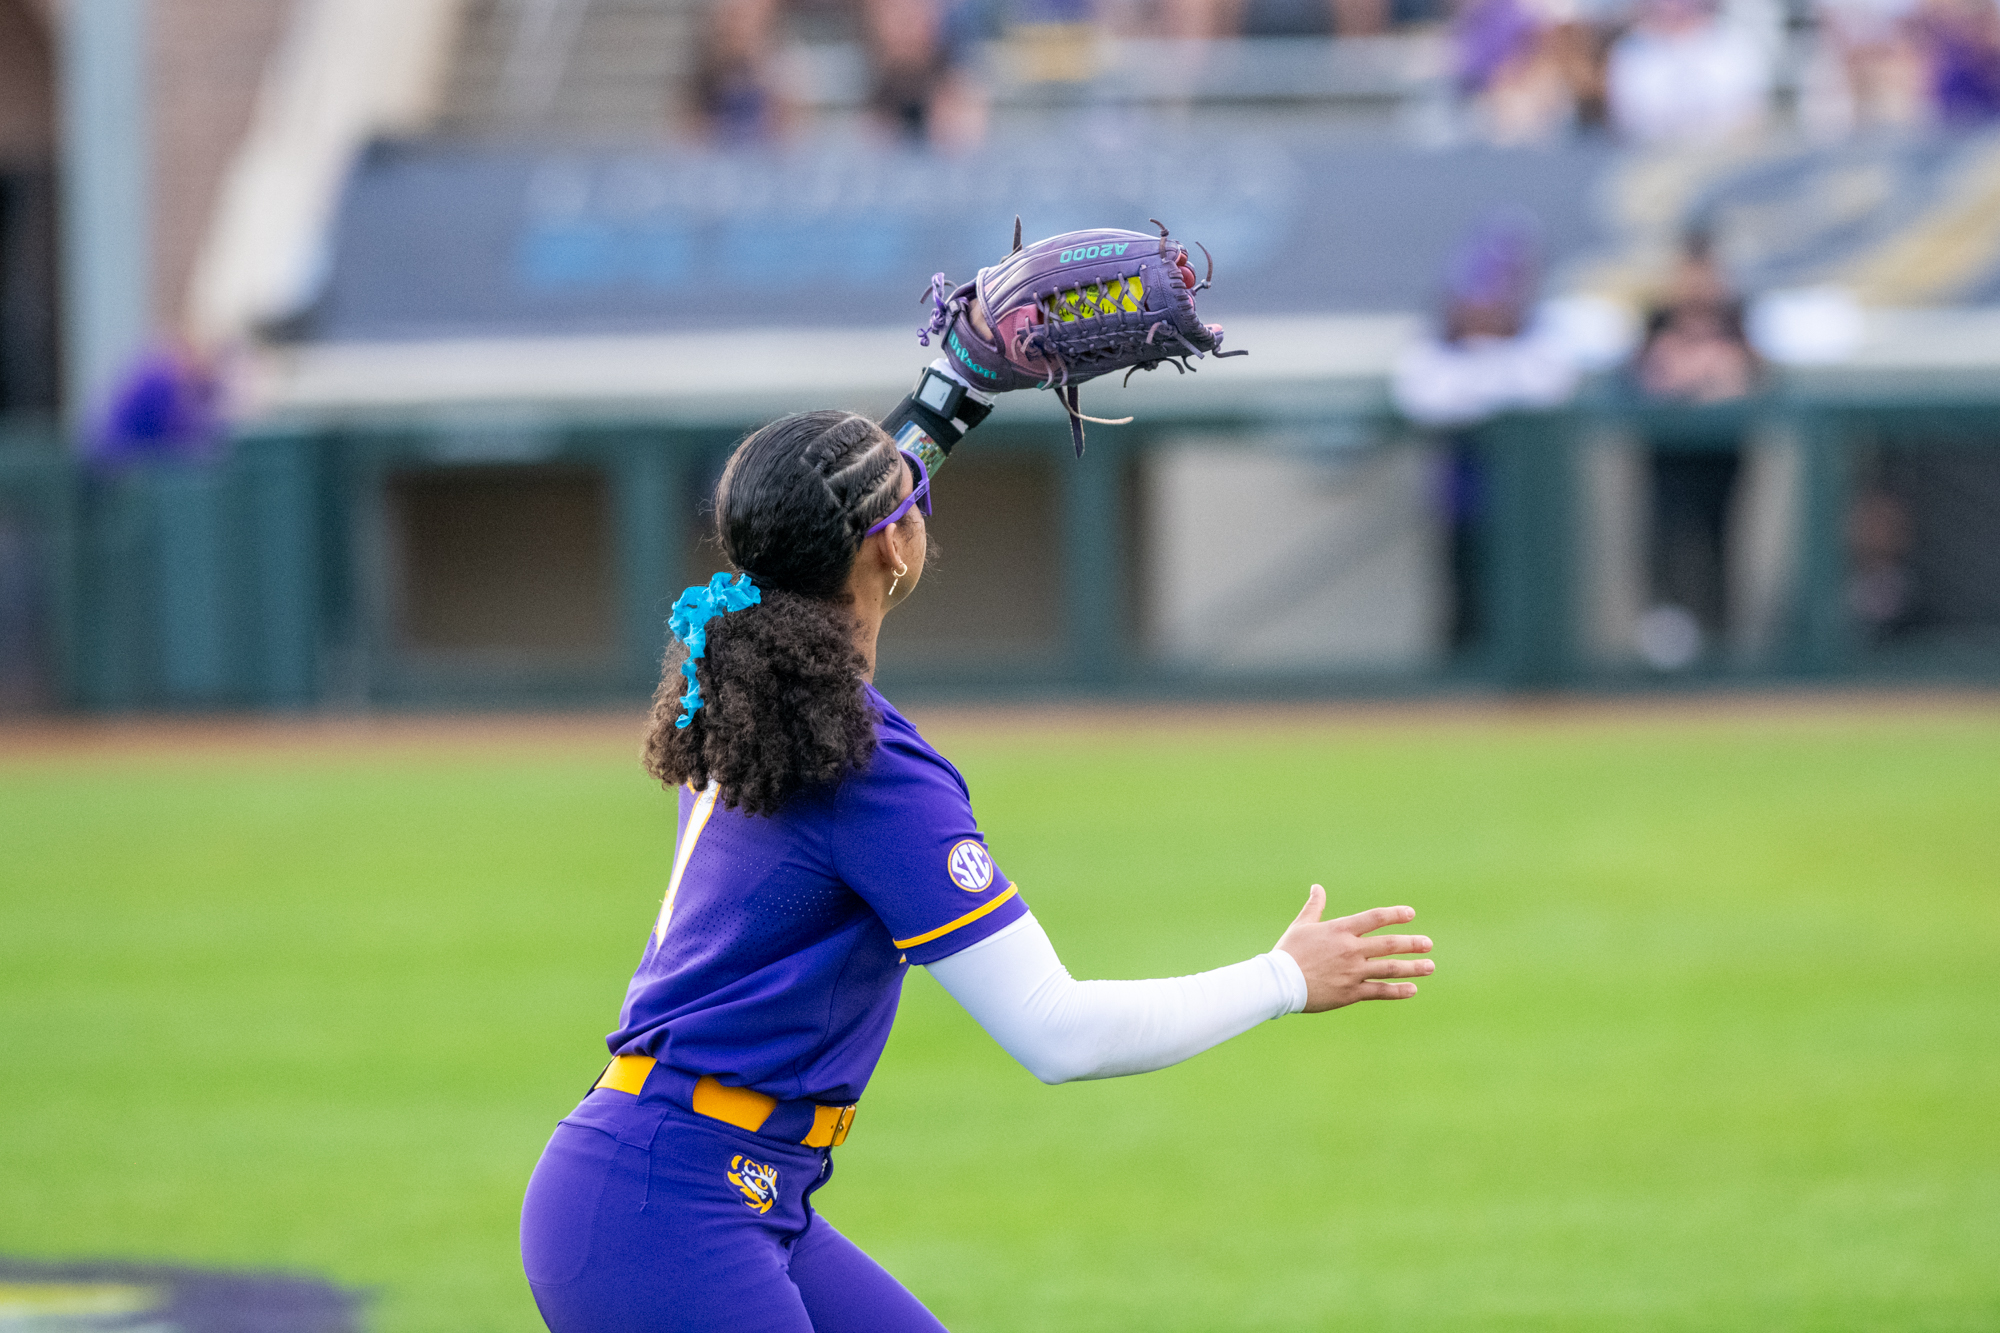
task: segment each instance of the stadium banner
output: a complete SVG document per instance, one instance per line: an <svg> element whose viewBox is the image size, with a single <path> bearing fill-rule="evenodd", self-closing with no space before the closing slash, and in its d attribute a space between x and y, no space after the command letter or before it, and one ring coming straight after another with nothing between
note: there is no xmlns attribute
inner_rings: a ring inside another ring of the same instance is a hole
<svg viewBox="0 0 2000 1333"><path fill-rule="evenodd" d="M2000 212L1968 222L1952 204L1989 173L2000 134L1982 133L1811 146L1784 143L1703 153L1642 154L1590 139L1530 150L1466 146L1427 150L1282 136L1136 135L1110 118L1066 136L964 158L849 144L722 152L654 146L577 149L433 140L376 145L348 181L320 289L289 332L310 340L705 331L727 328L883 326L922 318L917 299L934 271L962 280L1004 252L1017 212L1030 239L1090 225L1150 230L1149 217L1214 254L1218 284L1202 307L1213 316L1426 311L1438 300L1449 256L1470 227L1500 210L1532 214L1550 285L1629 293L1675 251L1686 227L1713 229L1732 274L1745 291L1844 281L1874 305L1944 305L2000 302ZM1912 276L1886 261L1939 227L1958 238L1953 261Z"/></svg>

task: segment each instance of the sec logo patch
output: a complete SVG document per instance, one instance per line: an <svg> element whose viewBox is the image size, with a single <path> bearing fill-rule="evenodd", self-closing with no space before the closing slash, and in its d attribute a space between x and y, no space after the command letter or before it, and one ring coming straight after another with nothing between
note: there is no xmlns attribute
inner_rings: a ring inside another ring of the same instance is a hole
<svg viewBox="0 0 2000 1333"><path fill-rule="evenodd" d="M948 873L953 883L965 891L975 893L982 892L990 886L994 877L994 863L984 846L976 840L965 838L951 848L947 860Z"/></svg>

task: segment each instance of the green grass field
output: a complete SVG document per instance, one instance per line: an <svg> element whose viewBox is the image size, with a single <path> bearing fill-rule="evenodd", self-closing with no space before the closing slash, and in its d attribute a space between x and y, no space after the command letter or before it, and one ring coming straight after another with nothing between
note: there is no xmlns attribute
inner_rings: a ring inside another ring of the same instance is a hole
<svg viewBox="0 0 2000 1333"><path fill-rule="evenodd" d="M1174 1070L1137 1079L1045 1089L1014 1066L920 972L822 1208L963 1333L1015 1330L1973 1330L2000 1323L2000 716L1972 706L1914 712L1562 715L1542 725L1470 714L1226 727L939 726L935 736L966 772L991 843L1080 977L1195 971L1267 948L1317 878L1342 910L1409 901L1438 944L1439 971L1415 1001L1283 1020ZM0 756L0 1255L144 1259L302 1270L373 1292L372 1327L385 1331L539 1329L515 1256L519 1193L545 1136L587 1085L663 887L673 838L671 803L639 774L629 745L590 739L372 748L307 740L234 750Z"/></svg>

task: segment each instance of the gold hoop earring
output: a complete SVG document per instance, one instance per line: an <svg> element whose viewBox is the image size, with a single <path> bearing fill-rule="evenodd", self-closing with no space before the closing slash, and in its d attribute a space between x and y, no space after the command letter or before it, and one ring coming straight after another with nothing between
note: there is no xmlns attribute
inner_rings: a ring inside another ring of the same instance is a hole
<svg viewBox="0 0 2000 1333"><path fill-rule="evenodd" d="M899 565L895 572L895 576L887 596L893 597L900 583L901 578L907 576L908 572L907 564L899 560Z"/></svg>

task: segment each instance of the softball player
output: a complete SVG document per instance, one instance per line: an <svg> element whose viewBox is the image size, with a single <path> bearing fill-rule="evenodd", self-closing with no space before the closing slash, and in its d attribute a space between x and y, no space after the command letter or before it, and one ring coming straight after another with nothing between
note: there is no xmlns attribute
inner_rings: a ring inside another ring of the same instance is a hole
<svg viewBox="0 0 2000 1333"><path fill-rule="evenodd" d="M678 648L653 706L647 767L680 794L678 844L664 900L608 1043L614 1057L593 1089L555 1131L528 1185L521 1232L524 1263L538 1307L553 1333L725 1330L735 1333L938 1333L942 1326L919 1302L811 1208L884 1047L907 968L922 965L1025 1068L1049 1084L1162 1069L1274 1017L1414 994L1406 979L1431 972L1426 937L1367 933L1414 918L1410 907L1388 907L1325 923L1319 886L1270 952L1196 976L1142 981L1073 981L1023 896L987 853L963 778L870 683L882 617L916 590L924 570L931 469L991 405L938 362L885 426L846 412L813 412L782 419L749 436L730 459L714 497L719 538L740 575L687 590L674 612Z"/></svg>

